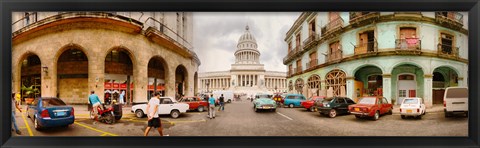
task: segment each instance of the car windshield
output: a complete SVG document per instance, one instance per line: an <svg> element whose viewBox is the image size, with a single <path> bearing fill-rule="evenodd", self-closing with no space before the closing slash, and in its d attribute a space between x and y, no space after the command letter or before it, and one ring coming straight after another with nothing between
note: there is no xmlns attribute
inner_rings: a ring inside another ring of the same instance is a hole
<svg viewBox="0 0 480 148"><path fill-rule="evenodd" d="M452 88L448 89L448 90L446 98L468 98L468 89L466 88Z"/></svg>
<svg viewBox="0 0 480 148"><path fill-rule="evenodd" d="M61 100L56 98L53 98L49 99L42 99L42 107L58 106L63 106L67 105Z"/></svg>
<svg viewBox="0 0 480 148"><path fill-rule="evenodd" d="M418 104L418 99L404 99L403 104Z"/></svg>
<svg viewBox="0 0 480 148"><path fill-rule="evenodd" d="M361 99L358 103L359 104L375 104L376 99L374 98L365 98Z"/></svg>
<svg viewBox="0 0 480 148"><path fill-rule="evenodd" d="M334 100L333 98L325 98L327 99L323 99L322 102L323 103L328 103Z"/></svg>

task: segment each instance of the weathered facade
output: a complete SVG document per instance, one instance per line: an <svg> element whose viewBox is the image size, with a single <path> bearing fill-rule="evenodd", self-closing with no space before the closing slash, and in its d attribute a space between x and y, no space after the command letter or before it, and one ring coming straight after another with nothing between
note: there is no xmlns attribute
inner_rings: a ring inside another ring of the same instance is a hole
<svg viewBox="0 0 480 148"><path fill-rule="evenodd" d="M398 105L404 97L419 97L424 98L426 106L430 107L434 104L442 104L443 91L446 87L455 86L467 86L468 74L468 18L466 12L335 12L309 12L302 13L287 33L285 40L288 45L288 53L283 61L288 71L287 82L289 86L289 92L294 93L321 95L327 95L326 90L332 89L332 95L346 96L356 100L363 96L382 96Z"/></svg>
<svg viewBox="0 0 480 148"><path fill-rule="evenodd" d="M231 65L231 69L229 71L207 72L199 74L200 92L210 92L220 90L231 90L235 93L240 93L252 95L259 92L267 93L280 92L286 92L286 76L285 72L266 71L263 64L260 63L260 52L257 48L257 43L254 36L250 32L247 25L245 32L239 39L236 52L234 53L235 57L235 63Z"/></svg>
<svg viewBox="0 0 480 148"><path fill-rule="evenodd" d="M94 90L101 100L111 92L118 91L126 91L126 102L146 102L153 85L153 90L162 91L164 95L173 97L177 93L187 95L193 95L196 90L195 78L200 62L191 45L192 41L193 25L192 13L178 12L169 12L165 13L155 12L14 12L13 16L12 54L13 88L14 92L21 92L21 86L35 84L40 91L36 97L40 96L44 97L57 96L66 102L72 104L86 104L90 90ZM38 83L33 83L29 79L38 80Z"/></svg>

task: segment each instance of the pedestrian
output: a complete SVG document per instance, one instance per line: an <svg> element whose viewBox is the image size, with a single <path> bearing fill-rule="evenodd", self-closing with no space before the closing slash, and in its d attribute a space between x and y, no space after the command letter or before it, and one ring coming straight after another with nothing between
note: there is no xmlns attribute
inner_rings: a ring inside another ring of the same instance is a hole
<svg viewBox="0 0 480 148"><path fill-rule="evenodd" d="M211 97L209 99L209 117L210 119L215 118L215 97L214 99L213 94L211 94Z"/></svg>
<svg viewBox="0 0 480 148"><path fill-rule="evenodd" d="M146 111L148 119L148 124L144 134L144 136L148 136L148 134L151 128L157 128L158 132L159 132L160 136L163 136L163 133L160 119L158 113L158 108L160 103L159 96L160 98L160 94L157 92L155 92L153 98L152 96L147 105L147 109Z"/></svg>
<svg viewBox="0 0 480 148"><path fill-rule="evenodd" d="M102 110L104 110L99 98L98 95L97 96L93 90L92 89L91 94L89 97L89 102L92 106L92 110L94 115L94 119L92 120L94 120L93 124L96 124L96 121L98 121L98 114L97 109L100 108Z"/></svg>
<svg viewBox="0 0 480 148"><path fill-rule="evenodd" d="M222 110L223 111L224 110L224 106L225 104L223 94L221 94L221 96L219 98L219 106L220 104L218 111Z"/></svg>
<svg viewBox="0 0 480 148"><path fill-rule="evenodd" d="M21 135L21 131L18 128L18 127L16 123L15 116L16 110L14 109L20 110L18 111L22 112L21 108L20 108L16 99L15 98L15 93L12 93L11 99L12 101L12 115L11 120L12 118L12 124L14 129L12 129L12 131L15 130L15 132L19 135Z"/></svg>
<svg viewBox="0 0 480 148"><path fill-rule="evenodd" d="M123 89L122 91L119 98L119 103L123 105L124 104L124 100L125 92Z"/></svg>

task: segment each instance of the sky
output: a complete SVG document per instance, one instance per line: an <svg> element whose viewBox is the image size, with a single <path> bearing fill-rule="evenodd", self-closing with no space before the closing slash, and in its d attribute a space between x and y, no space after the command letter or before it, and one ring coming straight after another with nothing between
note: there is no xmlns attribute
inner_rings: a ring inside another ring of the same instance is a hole
<svg viewBox="0 0 480 148"><path fill-rule="evenodd" d="M230 70L231 66L235 61L234 53L237 49L236 46L240 37L245 31L245 26L248 24L250 32L255 38L260 52L260 63L264 65L266 71L277 71L286 72L286 67L283 63L283 59L287 53L287 44L284 40L287 32L301 13L302 12L195 12L193 15L193 30L194 37L193 41L194 49L200 59L201 63L199 67L199 72L226 71Z"/></svg>

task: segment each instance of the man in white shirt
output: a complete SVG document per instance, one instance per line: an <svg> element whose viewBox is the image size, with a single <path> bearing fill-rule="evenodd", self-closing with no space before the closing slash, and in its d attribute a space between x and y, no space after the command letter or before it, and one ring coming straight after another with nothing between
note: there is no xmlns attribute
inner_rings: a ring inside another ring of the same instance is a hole
<svg viewBox="0 0 480 148"><path fill-rule="evenodd" d="M158 107L160 103L159 97L159 93L157 91L154 95L149 101L147 105L146 113L148 118L148 125L144 134L144 136L148 136L148 134L151 128L157 128L158 131L161 136L163 136L162 128L160 119L158 113Z"/></svg>

